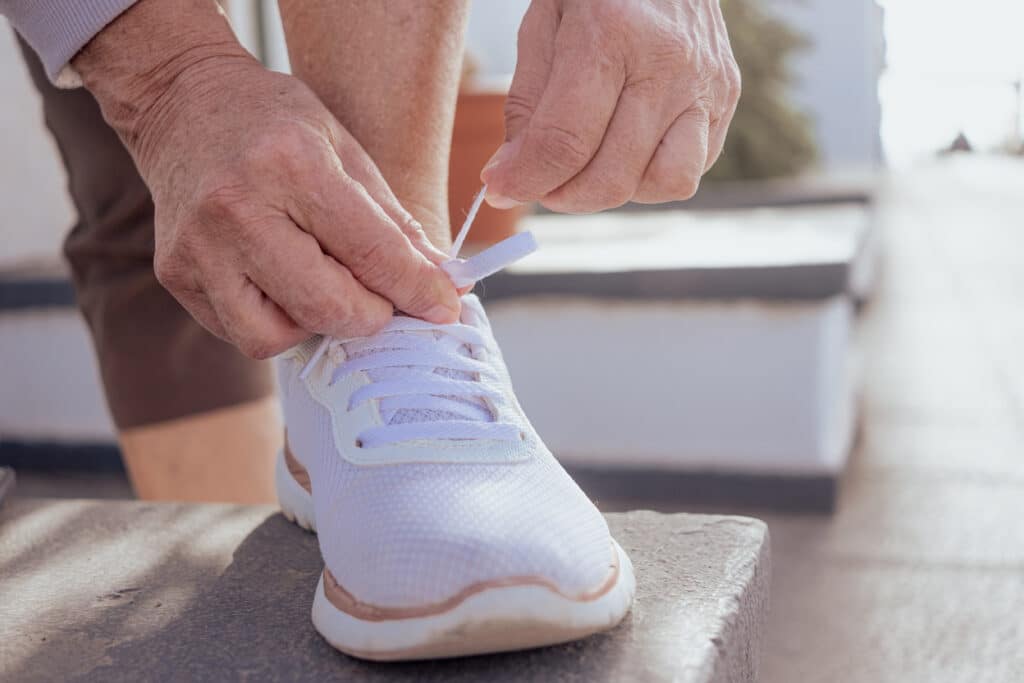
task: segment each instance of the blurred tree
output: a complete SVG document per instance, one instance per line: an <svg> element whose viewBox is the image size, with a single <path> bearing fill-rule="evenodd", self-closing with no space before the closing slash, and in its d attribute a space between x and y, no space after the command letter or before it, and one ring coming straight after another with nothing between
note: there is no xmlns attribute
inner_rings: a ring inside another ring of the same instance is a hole
<svg viewBox="0 0 1024 683"><path fill-rule="evenodd" d="M811 43L806 37L796 32L764 6L763 0L721 0L721 6L729 32L730 41L743 78L741 97L722 155L706 177L710 180L735 180L768 178L794 174L804 169L816 159L816 149L810 120L804 113L796 109L789 100L789 88L795 80L787 60L793 53L808 47Z"/></svg>

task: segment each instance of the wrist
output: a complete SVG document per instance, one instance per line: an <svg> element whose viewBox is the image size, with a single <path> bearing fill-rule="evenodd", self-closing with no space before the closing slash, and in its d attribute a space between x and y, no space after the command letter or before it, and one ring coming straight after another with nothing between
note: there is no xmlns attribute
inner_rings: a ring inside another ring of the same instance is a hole
<svg viewBox="0 0 1024 683"><path fill-rule="evenodd" d="M158 134L166 129L176 110L192 100L212 94L223 73L260 65L240 44L218 6L211 0L142 0L121 15L90 41L71 62L99 103L105 119L118 133L142 169L153 152Z"/></svg>

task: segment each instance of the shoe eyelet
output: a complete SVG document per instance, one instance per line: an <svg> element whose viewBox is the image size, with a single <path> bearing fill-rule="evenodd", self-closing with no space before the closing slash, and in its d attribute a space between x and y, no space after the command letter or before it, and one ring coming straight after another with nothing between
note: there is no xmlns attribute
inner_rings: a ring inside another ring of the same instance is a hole
<svg viewBox="0 0 1024 683"><path fill-rule="evenodd" d="M526 436L525 431L521 430L520 429L519 436L521 441L525 441L526 440Z"/></svg>
<svg viewBox="0 0 1024 683"><path fill-rule="evenodd" d="M362 440L357 438L354 442L354 446L359 449L363 449L363 442Z"/></svg>

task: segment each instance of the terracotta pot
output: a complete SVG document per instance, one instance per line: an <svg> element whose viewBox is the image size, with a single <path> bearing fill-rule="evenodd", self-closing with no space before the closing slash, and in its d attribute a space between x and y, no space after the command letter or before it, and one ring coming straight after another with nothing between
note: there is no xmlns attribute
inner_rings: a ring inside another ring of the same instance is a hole
<svg viewBox="0 0 1024 683"><path fill-rule="evenodd" d="M455 116L449 172L449 206L453 236L458 232L475 195L481 189L480 171L504 140L504 92L462 91L458 97ZM479 247L492 244L514 234L517 222L525 214L527 206L503 211L495 209L484 203L467 238L467 243Z"/></svg>

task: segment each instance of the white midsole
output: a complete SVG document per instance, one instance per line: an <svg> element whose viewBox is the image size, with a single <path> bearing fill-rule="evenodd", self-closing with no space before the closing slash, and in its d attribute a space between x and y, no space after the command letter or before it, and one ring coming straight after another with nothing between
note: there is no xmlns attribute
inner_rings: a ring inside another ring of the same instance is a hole
<svg viewBox="0 0 1024 683"><path fill-rule="evenodd" d="M628 612L635 593L635 578L630 558L613 540L619 568L617 581L607 592L592 600L573 600L543 586L529 585L495 587L475 593L446 611L426 616L399 619L369 620L360 619L337 608L326 597L321 573L313 602L312 619L318 631L333 645L344 652L371 659L402 659L461 655L548 645L577 639L615 626ZM304 528L315 531L312 497L289 472L282 453L276 465L276 482L280 505L284 514Z"/></svg>
<svg viewBox="0 0 1024 683"><path fill-rule="evenodd" d="M619 576L614 586L599 598L586 601L572 600L542 586L532 585L496 587L473 594L447 611L423 617L369 621L357 618L335 607L325 595L322 574L313 602L312 619L317 629L332 645L345 652L369 659L401 659L452 656L543 646L573 640L614 627L628 612L635 593L635 580L631 561L615 542L619 565Z"/></svg>

